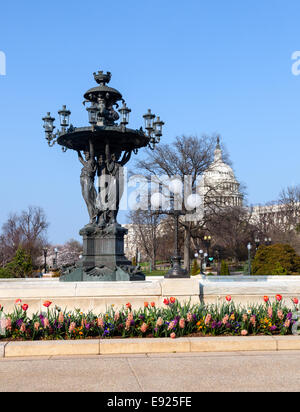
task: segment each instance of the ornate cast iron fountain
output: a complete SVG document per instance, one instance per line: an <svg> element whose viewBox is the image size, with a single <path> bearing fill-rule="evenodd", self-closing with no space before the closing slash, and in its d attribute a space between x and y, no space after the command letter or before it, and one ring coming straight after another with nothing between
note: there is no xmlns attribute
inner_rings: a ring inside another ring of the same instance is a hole
<svg viewBox="0 0 300 412"><path fill-rule="evenodd" d="M135 130L127 128L130 110L118 90L107 86L111 78L111 73L99 71L93 75L98 85L84 93L84 104L91 104L87 108L90 126L77 128L69 124L70 111L64 105L58 113L60 117L61 130L54 133L54 119L49 112L43 119L47 143L52 146L56 143L62 146L64 152L68 149L76 151L82 167L80 179L82 194L86 204L89 215L89 223L79 231L83 238L83 257L73 268L68 268L61 278L62 281L106 281L129 280L144 280L145 278L139 267L131 265L124 255L124 236L128 231L117 222L117 216L120 202L124 188L124 180L123 167L130 160L132 153L137 154L139 148L148 147L154 150L162 135L162 127L164 123L149 110L144 116L146 133L142 128ZM94 188L96 175L98 179L98 187ZM121 101L122 107L117 103ZM115 123L120 119L119 124Z"/></svg>

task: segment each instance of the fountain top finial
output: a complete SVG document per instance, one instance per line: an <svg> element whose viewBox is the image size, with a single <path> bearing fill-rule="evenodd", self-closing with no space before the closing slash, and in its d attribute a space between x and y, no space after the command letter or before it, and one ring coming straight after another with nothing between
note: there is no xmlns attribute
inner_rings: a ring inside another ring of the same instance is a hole
<svg viewBox="0 0 300 412"><path fill-rule="evenodd" d="M93 73L95 81L99 84L102 85L104 85L110 82L111 78L111 72L104 73L103 71L98 71L98 73Z"/></svg>

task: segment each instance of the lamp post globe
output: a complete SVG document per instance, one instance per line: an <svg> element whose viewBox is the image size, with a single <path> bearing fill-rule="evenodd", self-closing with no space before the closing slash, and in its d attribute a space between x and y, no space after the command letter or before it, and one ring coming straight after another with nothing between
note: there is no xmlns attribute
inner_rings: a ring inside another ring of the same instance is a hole
<svg viewBox="0 0 300 412"><path fill-rule="evenodd" d="M247 244L248 254L248 275L250 276L252 271L251 268L251 252L252 246L250 242Z"/></svg>
<svg viewBox="0 0 300 412"><path fill-rule="evenodd" d="M174 193L176 195L182 194L183 189L183 185L182 180L178 178L173 178L169 184L169 188L170 192Z"/></svg>
<svg viewBox="0 0 300 412"><path fill-rule="evenodd" d="M187 198L187 204L188 208L193 210L194 209L198 208L201 204L201 196L197 194L190 194Z"/></svg>
<svg viewBox="0 0 300 412"><path fill-rule="evenodd" d="M167 200L165 196L162 193L156 192L152 194L150 200L151 206L156 210L162 208L164 208L166 205Z"/></svg>

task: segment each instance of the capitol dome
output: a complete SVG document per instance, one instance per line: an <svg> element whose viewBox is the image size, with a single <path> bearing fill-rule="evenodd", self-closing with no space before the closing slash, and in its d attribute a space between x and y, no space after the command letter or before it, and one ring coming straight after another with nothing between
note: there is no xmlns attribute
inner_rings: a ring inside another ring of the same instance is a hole
<svg viewBox="0 0 300 412"><path fill-rule="evenodd" d="M204 204L215 204L221 206L242 206L243 197L239 190L240 185L236 178L232 169L228 164L223 161L219 137L218 139L216 148L214 152L214 159L212 163L203 174L200 186L200 193L204 198Z"/></svg>

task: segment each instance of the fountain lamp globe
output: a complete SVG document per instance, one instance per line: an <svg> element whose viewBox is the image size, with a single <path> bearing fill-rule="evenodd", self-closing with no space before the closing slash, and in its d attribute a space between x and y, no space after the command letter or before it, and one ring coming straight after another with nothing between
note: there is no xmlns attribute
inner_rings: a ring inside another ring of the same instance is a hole
<svg viewBox="0 0 300 412"><path fill-rule="evenodd" d="M165 196L161 193L155 192L157 193L152 194L151 199L151 206L156 209L163 208L164 208L165 204L166 204L166 200Z"/></svg>
<svg viewBox="0 0 300 412"><path fill-rule="evenodd" d="M187 206L192 209L198 208L201 204L202 203L201 198L201 196L197 194L192 194L188 196L187 201Z"/></svg>
<svg viewBox="0 0 300 412"><path fill-rule="evenodd" d="M177 178L173 179L172 179L169 185L169 189L172 193L177 194L181 194L182 192L183 185L181 179Z"/></svg>

